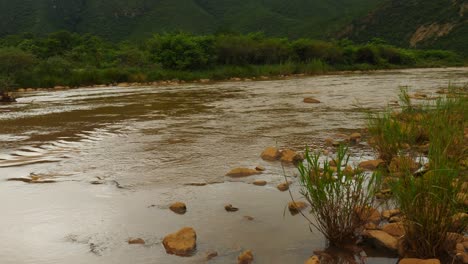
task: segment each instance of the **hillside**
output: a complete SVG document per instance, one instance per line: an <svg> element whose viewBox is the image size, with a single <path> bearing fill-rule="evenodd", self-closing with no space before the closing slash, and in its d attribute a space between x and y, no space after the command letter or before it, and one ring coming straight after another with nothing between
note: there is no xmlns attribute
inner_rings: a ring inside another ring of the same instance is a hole
<svg viewBox="0 0 468 264"><path fill-rule="evenodd" d="M179 30L197 33L213 33L221 31L231 31L243 33L258 31L262 31L271 36L306 37L316 37L323 38L340 29L357 17L363 16L376 7L382 0L241 0L90 0L0 0L0 36L25 32L42 34L64 29L74 32L95 34L114 40L120 40L130 38L141 38L156 32L163 32Z"/></svg>
<svg viewBox="0 0 468 264"><path fill-rule="evenodd" d="M462 0L388 0L366 16L353 22L352 24L337 34L338 37L346 37L359 42L367 41L373 38L381 38L392 44L400 46L419 48L427 48L450 49L468 56L468 1Z"/></svg>

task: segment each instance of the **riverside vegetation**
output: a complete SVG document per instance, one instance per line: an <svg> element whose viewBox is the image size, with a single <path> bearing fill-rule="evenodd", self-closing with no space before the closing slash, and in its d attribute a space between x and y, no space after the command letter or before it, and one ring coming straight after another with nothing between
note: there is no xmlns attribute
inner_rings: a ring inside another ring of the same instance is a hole
<svg viewBox="0 0 468 264"><path fill-rule="evenodd" d="M89 85L106 85L124 82L145 83L160 80L169 80L190 81L203 79L220 80L234 77L245 78L259 76L272 76L298 74L317 74L331 71L350 70L362 70L416 67L455 66L464 64L464 59L451 51L403 49L388 45L377 39L367 44L358 45L347 40L333 41L322 41L310 39L292 39L267 37L260 33L254 33L245 35L227 34L198 36L184 33L162 34L156 35L143 41L113 43L93 35L81 35L64 31L59 31L40 38L31 34L10 35L0 39L0 89L4 91L22 87L43 87L66 86L73 87Z"/></svg>
<svg viewBox="0 0 468 264"><path fill-rule="evenodd" d="M440 93L447 93L442 97L415 105L405 89L401 90L401 111L389 111L369 114L368 123L369 144L375 149L379 157L380 168L369 176L364 176L361 170L347 166L346 149L340 146L335 157L331 162L325 160L322 167L319 162L320 155L305 151L306 163L299 166L302 194L311 205L311 212L317 219L316 223L311 222L328 240L330 245L343 247L358 243L358 237L363 236L364 240L375 239L384 247L398 252L401 258L439 259L444 263L466 263L468 256L464 247L465 235L468 227L467 166L468 159L467 98L468 87L450 87ZM395 224L386 224L379 221L369 225L373 207L382 207L388 205L398 208L384 212L382 216L387 218L396 213L401 214L397 220L387 220ZM425 95L418 95L421 100ZM367 214L362 218L364 210Z"/></svg>

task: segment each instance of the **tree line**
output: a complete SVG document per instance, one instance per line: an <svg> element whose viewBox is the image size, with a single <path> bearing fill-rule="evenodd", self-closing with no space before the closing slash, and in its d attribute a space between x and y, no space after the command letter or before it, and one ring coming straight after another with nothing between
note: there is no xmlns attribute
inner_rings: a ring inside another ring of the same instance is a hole
<svg viewBox="0 0 468 264"><path fill-rule="evenodd" d="M30 34L11 35L0 39L0 90L14 89L16 87L34 87L75 86L101 84L111 84L121 82L145 82L170 79L193 80L202 78L221 79L252 76L319 72L333 70L369 69L422 66L437 66L458 65L463 63L463 59L453 52L438 50L414 50L398 48L387 44L378 38L364 44L356 44L348 40L340 40L326 41L302 38L294 40L283 38L267 37L261 33L239 34L195 35L184 33L157 34L143 41L113 43L96 36L88 34L81 35L64 31L60 31L44 36L37 36Z"/></svg>

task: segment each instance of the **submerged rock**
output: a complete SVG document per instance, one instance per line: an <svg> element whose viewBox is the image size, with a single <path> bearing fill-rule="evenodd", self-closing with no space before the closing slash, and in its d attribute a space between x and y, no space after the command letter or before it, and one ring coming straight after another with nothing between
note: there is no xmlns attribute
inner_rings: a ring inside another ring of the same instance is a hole
<svg viewBox="0 0 468 264"><path fill-rule="evenodd" d="M206 257L204 258L208 261L218 256L218 252L214 251L208 251L210 252L206 252Z"/></svg>
<svg viewBox="0 0 468 264"><path fill-rule="evenodd" d="M131 238L127 240L128 244L139 244L144 245L145 243L145 241L141 238Z"/></svg>
<svg viewBox="0 0 468 264"><path fill-rule="evenodd" d="M196 234L193 228L185 227L178 231L178 232L167 235L163 240L163 244L167 253L172 254L179 256L190 256L194 251L196 247Z"/></svg>
<svg viewBox="0 0 468 264"><path fill-rule="evenodd" d="M226 204L228 205L224 205L226 206L224 207L226 211L231 212L235 212L239 210L238 208L232 206L232 204Z"/></svg>
<svg viewBox="0 0 468 264"><path fill-rule="evenodd" d="M236 177L246 177L254 175L260 174L262 173L254 169L244 168L236 168L234 169L233 169L226 174L226 176L238 178Z"/></svg>
<svg viewBox="0 0 468 264"><path fill-rule="evenodd" d="M261 166L256 166L255 169L256 170L261 172L266 170L265 167Z"/></svg>
<svg viewBox="0 0 468 264"><path fill-rule="evenodd" d="M349 138L349 141L354 142L359 142L361 139L361 134L356 132L357 133L352 133Z"/></svg>
<svg viewBox="0 0 468 264"><path fill-rule="evenodd" d="M238 264L250 264L252 263L254 259L253 254L251 250L246 250L248 251L245 251L241 254L238 257Z"/></svg>
<svg viewBox="0 0 468 264"><path fill-rule="evenodd" d="M275 147L267 147L261 154L261 158L264 160L271 161L275 161L279 159L281 155L280 150Z"/></svg>
<svg viewBox="0 0 468 264"><path fill-rule="evenodd" d="M180 202L176 202L172 204L171 204L169 208L169 209L175 213L180 214L185 214L187 210L186 205L185 203Z"/></svg>

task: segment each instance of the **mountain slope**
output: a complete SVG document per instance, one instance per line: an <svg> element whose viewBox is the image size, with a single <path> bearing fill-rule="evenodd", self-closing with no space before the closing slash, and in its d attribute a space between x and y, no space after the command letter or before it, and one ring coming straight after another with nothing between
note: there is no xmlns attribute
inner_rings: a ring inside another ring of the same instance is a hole
<svg viewBox="0 0 468 264"><path fill-rule="evenodd" d="M395 45L419 48L434 48L451 49L468 55L467 45L468 47L468 2L463 0L388 0L367 16L361 19L357 20L337 35L340 37L348 37L353 40L361 42L369 40L373 38L381 38Z"/></svg>
<svg viewBox="0 0 468 264"><path fill-rule="evenodd" d="M212 33L222 30L236 31L242 33L262 31L271 36L308 37L324 37L349 23L352 19L367 13L384 0L241 0L89 0L0 0L0 36L24 32L29 32L42 34L63 29L75 32L96 34L110 39L121 40L130 37L139 38L157 32L180 30L196 33Z"/></svg>

